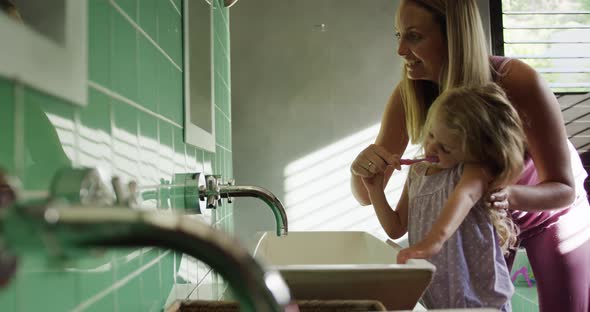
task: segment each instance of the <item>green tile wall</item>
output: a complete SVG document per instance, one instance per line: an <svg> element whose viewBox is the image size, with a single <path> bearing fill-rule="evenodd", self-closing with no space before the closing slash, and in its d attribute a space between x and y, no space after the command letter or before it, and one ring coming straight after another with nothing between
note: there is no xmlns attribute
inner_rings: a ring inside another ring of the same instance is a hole
<svg viewBox="0 0 590 312"><path fill-rule="evenodd" d="M535 285L533 283L533 287L529 287L524 278L519 274L514 283L515 285L515 292L511 300L512 306L512 310L516 312L535 312L539 311L538 301L538 297ZM513 265L511 274L513 274L524 266L528 269L529 275L532 271L525 249L519 249Z"/></svg>
<svg viewBox="0 0 590 312"><path fill-rule="evenodd" d="M0 138L4 146L0 151L0 167L21 180L26 193L47 191L51 179L58 168L71 165L97 167L105 176L118 175L124 180L133 179L144 185L158 184L161 179L171 181L174 173L192 171L221 174L225 177L232 177L231 120L229 58L229 11L214 0L213 28L214 42L214 87L217 152L211 153L183 143L182 0L88 0L88 70L88 107L81 108L18 83L0 78ZM0 305L4 311L161 311L167 299L203 296L208 299L220 296L225 284L205 264L176 252L150 248L109 250L98 256L82 258L66 264L50 262L44 257L21 256L19 271L9 286L0 290ZM216 211L206 211L206 221L223 230L233 232L233 206L227 204ZM144 203L147 207L168 208L154 201ZM179 269L183 265L189 276L179 277Z"/></svg>

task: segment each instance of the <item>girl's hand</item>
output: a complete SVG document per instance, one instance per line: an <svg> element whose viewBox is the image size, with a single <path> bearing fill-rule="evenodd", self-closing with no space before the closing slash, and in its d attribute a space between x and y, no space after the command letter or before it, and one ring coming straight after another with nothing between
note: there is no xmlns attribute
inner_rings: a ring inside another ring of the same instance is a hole
<svg viewBox="0 0 590 312"><path fill-rule="evenodd" d="M352 174L365 178L373 177L377 174L385 172L388 166L392 166L401 171L401 168L398 155L392 154L383 147L375 144L371 144L366 148L356 157L351 166L351 170Z"/></svg>
<svg viewBox="0 0 590 312"><path fill-rule="evenodd" d="M485 203L486 207L490 208L499 209L510 209L510 186L506 186L506 187L494 190L487 195L485 199Z"/></svg>
<svg viewBox="0 0 590 312"><path fill-rule="evenodd" d="M379 172L374 175L375 176L369 177L362 177L362 181L365 187L369 192L376 191L383 191L384 187L383 185L384 183L384 174L383 172Z"/></svg>
<svg viewBox="0 0 590 312"><path fill-rule="evenodd" d="M418 243L408 248L403 249L398 253L397 258L397 264L404 264L410 259L427 259L438 253L442 249L443 242L436 240L426 238Z"/></svg>

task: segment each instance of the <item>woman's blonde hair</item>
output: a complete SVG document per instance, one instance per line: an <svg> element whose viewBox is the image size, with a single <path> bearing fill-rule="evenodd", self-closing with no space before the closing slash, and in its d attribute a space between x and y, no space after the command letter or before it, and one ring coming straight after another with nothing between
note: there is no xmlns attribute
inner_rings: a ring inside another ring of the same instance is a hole
<svg viewBox="0 0 590 312"><path fill-rule="evenodd" d="M8 15L22 22L22 18L18 9L11 0L0 0L0 10L5 12Z"/></svg>
<svg viewBox="0 0 590 312"><path fill-rule="evenodd" d="M440 84L424 80L412 80L408 78L406 67L403 68L403 75L400 86L401 95L405 112L405 118L408 134L412 143L417 143L421 141L423 133L423 128L428 109L433 101L442 91L455 87L471 85L482 85L492 81L488 50L481 19L475 0L403 0L410 1L418 5L431 13L435 21L440 27L441 33L444 37L447 44L446 62L441 70L439 80ZM399 21L399 9L397 13Z"/></svg>
<svg viewBox="0 0 590 312"><path fill-rule="evenodd" d="M485 167L490 177L489 190L499 188L514 182L523 171L526 145L526 138L519 115L507 98L502 88L494 83L489 83L484 85L476 86L457 87L445 90L434 102L428 113L424 129L427 134L431 130L434 120L442 123L453 134L460 140L460 145L467 158L471 159ZM490 213L491 219L499 235L502 249L506 251L515 246L518 231L511 218L508 218L505 211L491 208Z"/></svg>

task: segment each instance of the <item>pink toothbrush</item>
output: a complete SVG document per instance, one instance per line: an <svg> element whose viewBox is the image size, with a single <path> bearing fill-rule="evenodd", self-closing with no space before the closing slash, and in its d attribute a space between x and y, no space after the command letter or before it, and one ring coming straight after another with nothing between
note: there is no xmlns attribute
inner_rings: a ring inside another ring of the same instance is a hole
<svg viewBox="0 0 590 312"><path fill-rule="evenodd" d="M410 165L419 162L426 161L435 163L438 162L438 158L434 156L429 156L431 157L412 159L400 159L400 164L403 165Z"/></svg>

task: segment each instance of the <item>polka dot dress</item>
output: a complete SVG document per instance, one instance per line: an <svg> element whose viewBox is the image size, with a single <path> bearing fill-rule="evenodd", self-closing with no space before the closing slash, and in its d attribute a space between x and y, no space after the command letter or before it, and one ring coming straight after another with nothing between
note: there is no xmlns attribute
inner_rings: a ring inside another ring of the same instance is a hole
<svg viewBox="0 0 590 312"><path fill-rule="evenodd" d="M423 297L425 305L431 309L481 307L497 308L503 311L511 311L510 300L514 290L506 264L493 226L483 205L479 201L471 210L456 232L447 240L438 254L427 260L437 267L433 280ZM461 165L427 176L425 174L429 164L419 162L411 167L407 182L409 199L408 216L408 232L410 245L417 243L427 234L437 219L446 201L460 180L463 166Z"/></svg>

